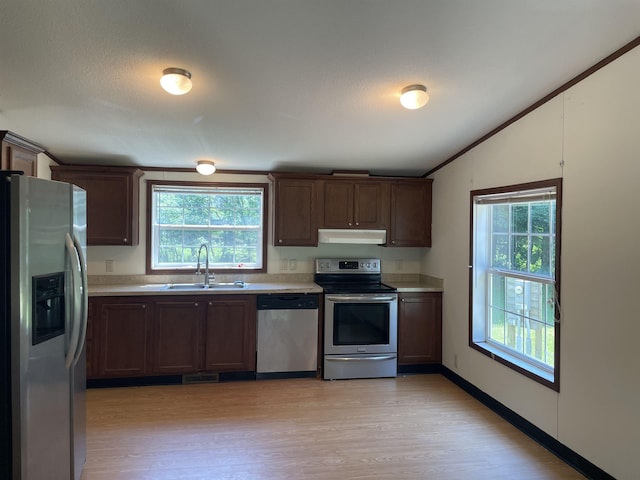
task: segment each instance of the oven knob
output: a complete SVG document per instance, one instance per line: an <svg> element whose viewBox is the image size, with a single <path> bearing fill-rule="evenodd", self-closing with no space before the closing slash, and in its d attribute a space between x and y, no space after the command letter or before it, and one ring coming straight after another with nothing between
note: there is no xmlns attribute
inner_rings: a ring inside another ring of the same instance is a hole
<svg viewBox="0 0 640 480"><path fill-rule="evenodd" d="M373 268L377 268L377 262L375 262L371 265L373 265Z"/></svg>

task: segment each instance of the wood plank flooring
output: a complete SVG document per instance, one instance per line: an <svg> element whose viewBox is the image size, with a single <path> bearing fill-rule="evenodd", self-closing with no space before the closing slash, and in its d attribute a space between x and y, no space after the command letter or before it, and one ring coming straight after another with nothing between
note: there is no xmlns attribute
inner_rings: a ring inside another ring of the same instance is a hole
<svg viewBox="0 0 640 480"><path fill-rule="evenodd" d="M584 477L440 375L416 375L391 379L355 380L329 382L313 379L269 380L212 384L90 389L87 394L88 451L83 480L163 480L167 479L272 480L385 480L580 479Z"/></svg>

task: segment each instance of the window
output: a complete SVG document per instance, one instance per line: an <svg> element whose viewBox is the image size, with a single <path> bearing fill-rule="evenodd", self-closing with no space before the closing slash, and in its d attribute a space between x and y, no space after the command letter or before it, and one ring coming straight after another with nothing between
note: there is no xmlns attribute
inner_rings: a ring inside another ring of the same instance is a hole
<svg viewBox="0 0 640 480"><path fill-rule="evenodd" d="M470 319L470 346L514 369L554 389L559 391L559 267L561 179L470 192L472 222L470 286L471 292Z"/></svg>
<svg viewBox="0 0 640 480"><path fill-rule="evenodd" d="M265 237L266 207L266 184L206 184L198 183L149 181L148 186L148 223L147 273L193 273L196 269L200 246L204 244L208 247L210 269L216 272L246 270L259 272L266 271L266 241ZM203 249L201 263L205 262Z"/></svg>

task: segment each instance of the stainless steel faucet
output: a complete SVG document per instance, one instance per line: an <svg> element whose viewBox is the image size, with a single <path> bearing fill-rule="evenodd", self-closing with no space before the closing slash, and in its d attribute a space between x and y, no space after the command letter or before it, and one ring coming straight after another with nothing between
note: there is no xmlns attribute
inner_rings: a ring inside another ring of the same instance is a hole
<svg viewBox="0 0 640 480"><path fill-rule="evenodd" d="M201 263L200 258L203 247L205 250L205 256L206 254L205 263L205 272L203 282L205 288L208 288L210 283L209 260L208 246L205 244L201 244L198 251L197 262L197 267L196 274L201 274L200 267Z"/></svg>

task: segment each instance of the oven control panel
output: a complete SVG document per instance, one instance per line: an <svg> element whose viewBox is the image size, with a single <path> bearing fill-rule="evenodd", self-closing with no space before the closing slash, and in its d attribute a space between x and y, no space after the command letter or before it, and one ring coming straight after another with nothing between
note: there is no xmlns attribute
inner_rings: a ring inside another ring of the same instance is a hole
<svg viewBox="0 0 640 480"><path fill-rule="evenodd" d="M315 260L316 273L381 273L380 259L373 258L359 259L329 259L325 258Z"/></svg>

